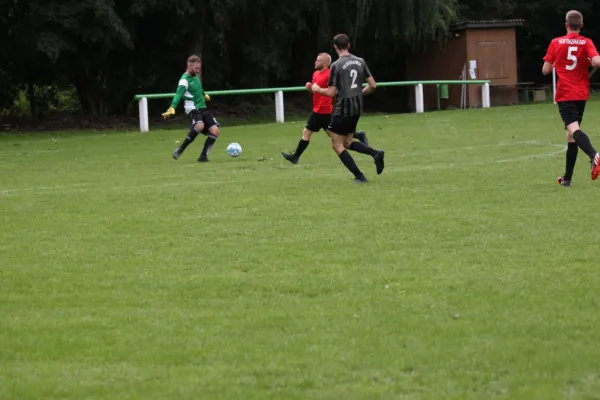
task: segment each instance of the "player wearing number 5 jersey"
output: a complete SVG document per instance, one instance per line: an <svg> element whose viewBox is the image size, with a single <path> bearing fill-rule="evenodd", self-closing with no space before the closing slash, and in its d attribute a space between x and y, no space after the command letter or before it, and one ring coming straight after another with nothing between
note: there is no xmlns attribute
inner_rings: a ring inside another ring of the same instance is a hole
<svg viewBox="0 0 600 400"><path fill-rule="evenodd" d="M363 96L371 93L376 89L376 84L367 65L363 59L349 53L350 44L348 36L344 34L334 36L334 48L339 57L337 61L332 64L330 76L327 88L323 88L314 82L311 88L313 92L336 99L332 117L327 130L332 140L332 147L348 170L354 174L356 183L366 183L367 179L357 166L347 149L370 155L374 158L378 175L384 170L384 151L376 150L360 142L352 141L362 111L363 101ZM366 79L367 85L363 90L363 83Z"/></svg>
<svg viewBox="0 0 600 400"><path fill-rule="evenodd" d="M588 67L600 67L600 56L591 39L580 35L580 31L583 26L583 15L577 11L569 11L566 15L566 25L567 35L553 39L544 58L544 63L542 71L544 75L550 74L555 67L558 78L555 100L564 123L568 145L566 155L566 167L564 176L558 177L558 183L566 187L570 187L579 147L587 154L591 161L591 179L596 180L600 174L600 156L593 147L588 137L580 128L590 91L589 82Z"/></svg>

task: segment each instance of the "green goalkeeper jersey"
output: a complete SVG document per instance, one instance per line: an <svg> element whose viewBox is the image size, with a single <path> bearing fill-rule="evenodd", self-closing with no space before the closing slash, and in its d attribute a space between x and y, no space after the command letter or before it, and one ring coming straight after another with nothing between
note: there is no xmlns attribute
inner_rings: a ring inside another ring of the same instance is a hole
<svg viewBox="0 0 600 400"><path fill-rule="evenodd" d="M184 98L184 108L186 114L195 109L201 109L206 108L205 95L203 88L198 76L192 76L185 73L181 76L177 89L176 94L170 106L176 109L182 97Z"/></svg>

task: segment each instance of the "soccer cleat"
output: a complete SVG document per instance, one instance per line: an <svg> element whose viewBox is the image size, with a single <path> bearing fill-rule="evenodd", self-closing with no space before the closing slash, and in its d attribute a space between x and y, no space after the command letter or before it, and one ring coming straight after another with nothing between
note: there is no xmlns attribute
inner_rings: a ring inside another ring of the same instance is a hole
<svg viewBox="0 0 600 400"><path fill-rule="evenodd" d="M593 159L591 165L591 179L593 180L597 180L600 175L600 153L596 153L596 154Z"/></svg>
<svg viewBox="0 0 600 400"><path fill-rule="evenodd" d="M569 188L571 187L571 180L565 180L563 175L557 179L557 183L562 186Z"/></svg>
<svg viewBox="0 0 600 400"><path fill-rule="evenodd" d="M207 156L205 156L201 155L198 159L198 162L208 162L210 161Z"/></svg>
<svg viewBox="0 0 600 400"><path fill-rule="evenodd" d="M182 153L182 151L178 148L173 152L172 157L176 160L178 160Z"/></svg>
<svg viewBox="0 0 600 400"><path fill-rule="evenodd" d="M360 175L354 179L353 182L354 183L359 184L364 183L368 183L368 182L367 178L364 175Z"/></svg>
<svg viewBox="0 0 600 400"><path fill-rule="evenodd" d="M287 153L283 152L281 153L284 158L293 164L297 164L299 159L299 158L294 155L290 153Z"/></svg>
<svg viewBox="0 0 600 400"><path fill-rule="evenodd" d="M362 130L356 132L355 138L357 139L365 145L368 146L369 143L367 137L366 132Z"/></svg>
<svg viewBox="0 0 600 400"><path fill-rule="evenodd" d="M374 159L376 166L377 174L381 174L383 172L384 168L384 151L382 150L378 150L374 157Z"/></svg>

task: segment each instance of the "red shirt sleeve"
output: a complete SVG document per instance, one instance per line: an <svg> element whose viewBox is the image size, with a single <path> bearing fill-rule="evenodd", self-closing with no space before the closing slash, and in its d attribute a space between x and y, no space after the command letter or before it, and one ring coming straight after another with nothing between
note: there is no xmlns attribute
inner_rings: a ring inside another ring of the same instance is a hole
<svg viewBox="0 0 600 400"><path fill-rule="evenodd" d="M554 39L550 44L547 50L547 52L544 58L542 59L547 62L553 65L556 60L556 47Z"/></svg>
<svg viewBox="0 0 600 400"><path fill-rule="evenodd" d="M586 42L586 48L588 56L588 57L592 58L598 56L599 54L594 44L591 39L588 39Z"/></svg>

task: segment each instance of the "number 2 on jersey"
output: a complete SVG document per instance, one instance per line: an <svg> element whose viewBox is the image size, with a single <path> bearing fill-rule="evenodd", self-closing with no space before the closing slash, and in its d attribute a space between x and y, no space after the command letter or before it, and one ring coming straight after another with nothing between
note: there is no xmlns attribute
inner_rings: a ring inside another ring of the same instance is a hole
<svg viewBox="0 0 600 400"><path fill-rule="evenodd" d="M578 60L575 54L572 54L578 50L579 49L575 46L571 46L568 48L568 52L567 59L572 61L572 65L566 65L566 69L570 71L575 69L577 65L578 61Z"/></svg>
<svg viewBox="0 0 600 400"><path fill-rule="evenodd" d="M356 88L358 85L356 84L356 80L358 76L358 72L356 70L352 69L351 71L350 69L350 76L352 77L352 81L351 88L352 89Z"/></svg>

